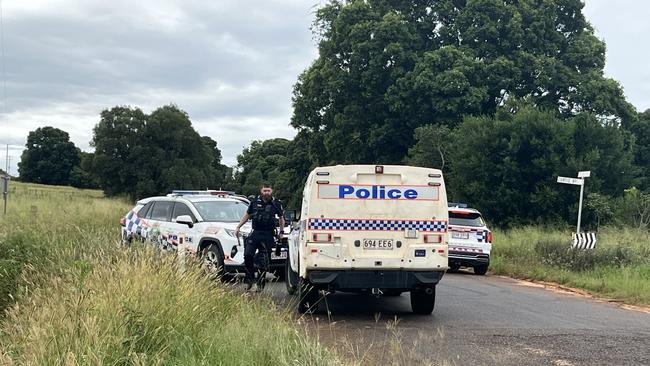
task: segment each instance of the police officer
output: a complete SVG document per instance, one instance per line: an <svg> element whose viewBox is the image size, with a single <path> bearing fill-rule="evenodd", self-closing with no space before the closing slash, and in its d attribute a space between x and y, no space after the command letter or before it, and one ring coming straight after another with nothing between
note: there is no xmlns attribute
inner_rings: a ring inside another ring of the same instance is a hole
<svg viewBox="0 0 650 366"><path fill-rule="evenodd" d="M270 184L266 183L261 187L259 196L251 202L246 213L245 213L235 231L235 235L238 236L240 228L251 218L253 231L245 242L244 259L246 274L247 289L251 289L254 281L254 258L256 251L266 249L269 253L275 243L273 234L276 224L276 215L279 219L279 224L280 228L284 228L284 212L281 202L272 196L273 191ZM280 229L278 235L282 236L282 230Z"/></svg>

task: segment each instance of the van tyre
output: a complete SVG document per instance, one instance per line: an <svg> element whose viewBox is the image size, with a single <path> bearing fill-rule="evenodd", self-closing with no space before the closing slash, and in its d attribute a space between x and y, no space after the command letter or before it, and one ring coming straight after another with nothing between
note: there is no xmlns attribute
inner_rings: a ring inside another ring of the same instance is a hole
<svg viewBox="0 0 650 366"><path fill-rule="evenodd" d="M435 294L436 286L428 289L412 290L410 294L412 310L414 314L427 315L431 314L434 308L435 302Z"/></svg>
<svg viewBox="0 0 650 366"><path fill-rule="evenodd" d="M488 264L484 264L482 265L478 265L473 267L474 273L476 275L484 275L487 273L488 269Z"/></svg>
<svg viewBox="0 0 650 366"><path fill-rule="evenodd" d="M225 281L224 261L224 257L220 249L216 244L210 244L202 249L201 253L201 257L203 261L203 267L206 272L210 278L219 278Z"/></svg>
<svg viewBox="0 0 650 366"><path fill-rule="evenodd" d="M307 313L312 313L316 311L318 306L319 296L319 292L308 280L301 279L298 288L298 312L302 314Z"/></svg>
<svg viewBox="0 0 650 366"><path fill-rule="evenodd" d="M285 265L285 269L284 274L285 284L288 294L293 295L295 294L298 288L299 282L299 274L291 269L290 255L287 251L287 257Z"/></svg>

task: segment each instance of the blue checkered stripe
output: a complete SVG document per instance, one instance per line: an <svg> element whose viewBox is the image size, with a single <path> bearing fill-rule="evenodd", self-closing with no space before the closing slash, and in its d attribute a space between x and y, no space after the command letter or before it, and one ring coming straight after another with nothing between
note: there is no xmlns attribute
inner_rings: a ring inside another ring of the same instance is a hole
<svg viewBox="0 0 650 366"><path fill-rule="evenodd" d="M447 223L444 221L418 220L393 220L371 219L341 219L319 218L311 218L308 225L310 230L329 230L352 231L401 231L407 229L414 229L425 232L447 232Z"/></svg>
<svg viewBox="0 0 650 366"><path fill-rule="evenodd" d="M127 232L141 236L146 237L146 227L143 227L142 223L142 219L141 219L131 210L126 217L126 228Z"/></svg>
<svg viewBox="0 0 650 366"><path fill-rule="evenodd" d="M476 237L479 242L486 240L487 235L487 231L476 231Z"/></svg>

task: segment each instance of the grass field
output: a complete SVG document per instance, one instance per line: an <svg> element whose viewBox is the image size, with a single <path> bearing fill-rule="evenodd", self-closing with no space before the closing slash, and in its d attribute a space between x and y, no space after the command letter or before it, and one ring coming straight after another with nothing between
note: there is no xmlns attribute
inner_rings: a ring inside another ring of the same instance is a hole
<svg viewBox="0 0 650 366"><path fill-rule="evenodd" d="M0 364L15 365L268 365L339 364L336 355L297 329L287 310L279 309L266 297L249 297L205 278L198 267L192 264L181 266L176 256L163 254L144 247L125 248L119 243L118 220L132 206L124 200L102 198L101 192L23 184L11 182L9 213L0 221L0 307L6 311L0 318Z"/></svg>
<svg viewBox="0 0 650 366"><path fill-rule="evenodd" d="M598 233L598 242L595 250L570 250L571 233L567 232L560 232L537 227L527 227L506 231L496 231L494 235L493 254L490 267L491 272L520 278L550 281L571 287L583 289L598 295L635 304L650 304L650 235L647 231L610 227L602 228Z"/></svg>

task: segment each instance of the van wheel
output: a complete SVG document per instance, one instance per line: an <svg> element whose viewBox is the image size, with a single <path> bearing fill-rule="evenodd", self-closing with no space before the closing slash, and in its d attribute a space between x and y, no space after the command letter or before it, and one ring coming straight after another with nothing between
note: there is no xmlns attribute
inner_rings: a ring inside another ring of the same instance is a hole
<svg viewBox="0 0 650 366"><path fill-rule="evenodd" d="M298 312L303 314L306 313L314 313L317 309L319 297L319 291L308 281L300 278L300 283L298 287Z"/></svg>
<svg viewBox="0 0 650 366"><path fill-rule="evenodd" d="M478 265L473 267L474 273L476 275L485 275L487 272L488 268L488 264L484 264L482 265Z"/></svg>
<svg viewBox="0 0 650 366"><path fill-rule="evenodd" d="M202 249L201 254L203 261L203 267L205 271L210 278L219 278L225 281L224 274L225 274L224 267L224 258L221 252L216 244L211 244Z"/></svg>
<svg viewBox="0 0 650 366"><path fill-rule="evenodd" d="M299 281L299 277L298 273L292 270L290 262L289 252L287 252L287 259L286 259L284 275L285 279L285 284L288 294L293 295L296 293L298 286Z"/></svg>
<svg viewBox="0 0 650 366"><path fill-rule="evenodd" d="M434 308L435 302L435 294L436 286L428 289L432 292L428 294L424 289L420 290L413 290L410 294L412 310L415 314L426 315L431 314Z"/></svg>

